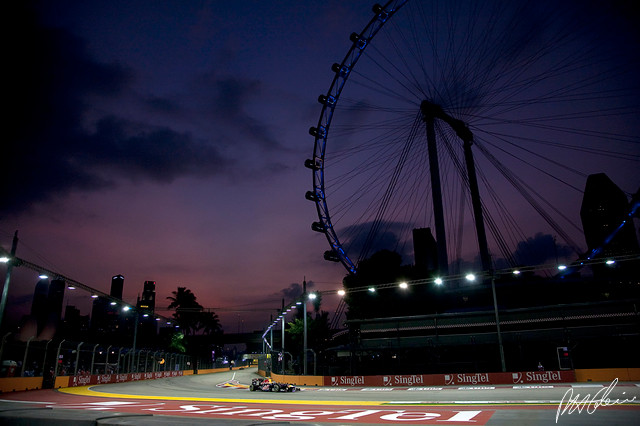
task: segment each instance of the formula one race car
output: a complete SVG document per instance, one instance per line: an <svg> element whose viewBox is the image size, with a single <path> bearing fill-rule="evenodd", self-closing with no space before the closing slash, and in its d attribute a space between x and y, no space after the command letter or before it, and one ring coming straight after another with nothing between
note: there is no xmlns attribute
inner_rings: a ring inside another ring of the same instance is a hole
<svg viewBox="0 0 640 426"><path fill-rule="evenodd" d="M265 391L278 392L293 392L300 391L300 389L294 385L283 383L274 382L271 378L254 378L249 388L250 391Z"/></svg>

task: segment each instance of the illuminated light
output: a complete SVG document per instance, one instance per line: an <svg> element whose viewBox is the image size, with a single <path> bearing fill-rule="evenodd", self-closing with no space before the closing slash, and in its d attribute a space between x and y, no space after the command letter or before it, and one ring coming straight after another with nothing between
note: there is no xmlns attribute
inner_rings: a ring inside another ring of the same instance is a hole
<svg viewBox="0 0 640 426"><path fill-rule="evenodd" d="M343 289L339 290L338 290L337 294L340 296L344 296L346 294L345 290L341 290Z"/></svg>
<svg viewBox="0 0 640 426"><path fill-rule="evenodd" d="M3 256L1 257L0 258L0 263L8 263L10 259L9 257Z"/></svg>
<svg viewBox="0 0 640 426"><path fill-rule="evenodd" d="M48 277L48 275L43 273L42 272L39 276L40 279L47 279Z"/></svg>
<svg viewBox="0 0 640 426"><path fill-rule="evenodd" d="M70 285L66 288L70 290L74 290L77 288L74 286Z"/></svg>
<svg viewBox="0 0 640 426"><path fill-rule="evenodd" d="M149 306L147 305L141 305L138 307L143 308L149 308Z"/></svg>
<svg viewBox="0 0 640 426"><path fill-rule="evenodd" d="M143 317L149 317L149 314L145 313L144 315L143 313Z"/></svg>
<svg viewBox="0 0 640 426"><path fill-rule="evenodd" d="M92 293L91 298L98 298L98 295L94 294L93 295Z"/></svg>
<svg viewBox="0 0 640 426"><path fill-rule="evenodd" d="M313 300L317 298L317 295L314 293L310 293L308 297L311 300Z"/></svg>
<svg viewBox="0 0 640 426"><path fill-rule="evenodd" d="M123 311L129 311L131 309L130 306L124 306L123 309Z"/></svg>
<svg viewBox="0 0 640 426"><path fill-rule="evenodd" d="M114 301L110 302L111 307L112 306L115 306L117 303Z"/></svg>
<svg viewBox="0 0 640 426"><path fill-rule="evenodd" d="M513 273L514 275L518 275L522 272L518 270L514 270Z"/></svg>
<svg viewBox="0 0 640 426"><path fill-rule="evenodd" d="M408 284L405 282L401 282L399 285L400 288L402 289L406 289L408 288Z"/></svg>
<svg viewBox="0 0 640 426"><path fill-rule="evenodd" d="M465 279L469 281L475 281L476 278L475 275L470 273L465 276Z"/></svg>
<svg viewBox="0 0 640 426"><path fill-rule="evenodd" d="M607 265L611 265L615 264L615 260L610 260L612 259L608 260L605 262Z"/></svg>
<svg viewBox="0 0 640 426"><path fill-rule="evenodd" d="M368 290L369 292L374 293L376 292L376 289L373 287L369 287Z"/></svg>
<svg viewBox="0 0 640 426"><path fill-rule="evenodd" d="M296 302L296 305L301 305L302 303L303 302L300 301Z"/></svg>
<svg viewBox="0 0 640 426"><path fill-rule="evenodd" d="M440 278L436 278L434 281L435 284L437 285L441 285L443 284L443 280Z"/></svg>
<svg viewBox="0 0 640 426"><path fill-rule="evenodd" d="M563 270L567 269L567 266L565 265L559 265L558 268L559 270Z"/></svg>
<svg viewBox="0 0 640 426"><path fill-rule="evenodd" d="M169 321L166 322L167 325L171 325L171 322Z"/></svg>
<svg viewBox="0 0 640 426"><path fill-rule="evenodd" d="M180 328L180 326L179 325L175 325L175 328Z"/></svg>
<svg viewBox="0 0 640 426"><path fill-rule="evenodd" d="M158 318L155 318L156 321L160 321L162 319Z"/></svg>

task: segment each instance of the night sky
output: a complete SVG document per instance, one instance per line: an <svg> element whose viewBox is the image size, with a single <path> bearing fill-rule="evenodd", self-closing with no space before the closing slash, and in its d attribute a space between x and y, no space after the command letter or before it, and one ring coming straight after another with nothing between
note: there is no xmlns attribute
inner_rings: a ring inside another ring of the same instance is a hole
<svg viewBox="0 0 640 426"><path fill-rule="evenodd" d="M5 14L11 33L7 39L8 103L0 195L0 246L9 250L14 230L19 230L18 256L108 293L112 275L125 275L124 299L133 303L145 280L156 280L157 308L168 305L166 297L180 285L192 289L201 305L215 309L226 333L264 328L284 297L289 300L305 278L315 290L340 289L345 270L340 264L323 261L322 253L329 248L323 235L312 232L309 225L317 218L313 204L303 197L311 187L311 173L302 163L312 155L313 141L307 130L317 123L320 109L316 96L326 92L333 77L330 64L341 61L350 45L349 33L360 30L371 17L372 1L114 1L14 2ZM13 271L7 316L15 321L29 309L37 278L34 272L18 268ZM638 170L621 175L632 179L617 183L629 192L636 191L640 182ZM67 294L65 304L88 305L88 294ZM633 31L626 40L626 50L638 53L638 33ZM332 312L337 301L326 295L323 308ZM620 2L619 18L629 11L628 2ZM638 129L637 117L625 133Z"/></svg>

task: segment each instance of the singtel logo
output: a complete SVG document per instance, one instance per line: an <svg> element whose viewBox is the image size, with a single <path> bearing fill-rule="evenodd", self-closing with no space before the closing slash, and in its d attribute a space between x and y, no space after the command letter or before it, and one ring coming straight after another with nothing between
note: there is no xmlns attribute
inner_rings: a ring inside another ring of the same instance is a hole
<svg viewBox="0 0 640 426"><path fill-rule="evenodd" d="M445 375L445 385L464 384L474 384L472 385L483 383L487 384L490 383L489 377L489 373L479 373L471 374L459 373L461 374L449 375Z"/></svg>
<svg viewBox="0 0 640 426"><path fill-rule="evenodd" d="M331 376L331 382L332 386L337 386L342 385L353 386L364 385L364 376Z"/></svg>
<svg viewBox="0 0 640 426"><path fill-rule="evenodd" d="M413 375L407 376L396 375L392 376L383 376L383 386L396 386L400 385L407 386L412 386L418 384L424 384L423 375Z"/></svg>
<svg viewBox="0 0 640 426"><path fill-rule="evenodd" d="M526 380L529 382L538 382L547 383L551 381L561 381L561 377L560 372L556 371L547 371L543 372L526 372Z"/></svg>

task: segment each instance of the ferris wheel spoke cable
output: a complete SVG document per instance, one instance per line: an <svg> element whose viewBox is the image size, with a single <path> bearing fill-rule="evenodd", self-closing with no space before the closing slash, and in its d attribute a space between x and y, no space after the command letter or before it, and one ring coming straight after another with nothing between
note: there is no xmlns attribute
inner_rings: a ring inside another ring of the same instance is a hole
<svg viewBox="0 0 640 426"><path fill-rule="evenodd" d="M482 141L487 145L492 146L496 149L510 156L525 165L547 176L580 193L584 193L581 189L560 178L556 175L532 164L530 160L525 161L522 157L514 154L501 147L498 146L487 140ZM523 151L563 170L571 172L581 177L586 177L587 174L570 167L564 163L556 161L524 147L524 146L516 144L507 139L503 139L503 141L517 150Z"/></svg>
<svg viewBox="0 0 640 426"><path fill-rule="evenodd" d="M485 158L489 159L507 180L540 215L563 239L566 243L570 245L575 251L579 253L578 247L569 236L548 213L535 199L531 194L535 194L536 197L541 200L577 230L581 230L559 210L530 186L518 177L486 150L480 146L479 151L484 154Z"/></svg>
<svg viewBox="0 0 640 426"><path fill-rule="evenodd" d="M390 199L395 189L398 179L398 177L403 168L412 146L415 139L415 135L417 131L418 125L421 121L420 114L417 114L412 130L404 145L403 149L388 186L380 203L373 223L367 234L361 253L358 258L358 263L367 256L373 242L373 240L380 226L381 220L387 208Z"/></svg>

